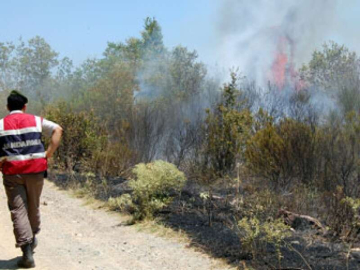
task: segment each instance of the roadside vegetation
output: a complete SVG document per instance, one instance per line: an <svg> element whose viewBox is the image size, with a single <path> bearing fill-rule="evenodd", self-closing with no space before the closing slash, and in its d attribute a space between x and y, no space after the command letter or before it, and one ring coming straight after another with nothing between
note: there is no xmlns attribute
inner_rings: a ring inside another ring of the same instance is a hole
<svg viewBox="0 0 360 270"><path fill-rule="evenodd" d="M131 38L123 42L109 42L101 59L89 59L76 68L68 57L62 58L39 36L26 41L0 43L0 95L3 102L11 89L19 89L31 99L29 111L41 115L62 125L64 129L63 144L53 159L51 179L65 188L77 188L85 194L107 202L111 209L132 214L134 223L153 219L166 226L187 234L193 245L216 257L224 258L241 269L301 269L321 269L331 265L338 269L356 269L360 260L360 236L360 75L358 55L331 41L314 53L311 61L300 69L298 74L304 88L297 90L290 85L281 91L270 82L265 90L233 70L228 83L221 84L221 78L207 74L207 67L197 59L197 53L181 46L170 49L164 46L160 26L155 19L147 18L140 36Z"/></svg>

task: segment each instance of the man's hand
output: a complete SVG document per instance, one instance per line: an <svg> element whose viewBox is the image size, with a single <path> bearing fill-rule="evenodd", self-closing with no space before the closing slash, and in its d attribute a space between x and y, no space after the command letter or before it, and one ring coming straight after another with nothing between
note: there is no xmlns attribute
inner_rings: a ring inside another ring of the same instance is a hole
<svg viewBox="0 0 360 270"><path fill-rule="evenodd" d="M52 157L48 152L49 151L45 151L45 156L48 160L49 159Z"/></svg>

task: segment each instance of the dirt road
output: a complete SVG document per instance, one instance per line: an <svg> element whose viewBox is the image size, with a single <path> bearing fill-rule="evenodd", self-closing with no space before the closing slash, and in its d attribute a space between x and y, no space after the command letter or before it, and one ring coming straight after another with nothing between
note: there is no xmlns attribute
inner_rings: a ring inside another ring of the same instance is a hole
<svg viewBox="0 0 360 270"><path fill-rule="evenodd" d="M60 269L97 269L130 269L134 270L151 269L195 269L199 270L206 269L228 269L207 256L186 247L186 244L178 243L174 240L164 239L148 233L140 232L131 226L124 226L120 215L99 210L84 205L84 201L71 197L65 192L60 190L50 182L46 181L41 202L42 220L42 231L39 236L39 245L36 251L35 257L37 269L49 269L53 270ZM0 269L16 269L16 262L21 251L15 248L15 241L13 235L9 212L7 208L5 194L1 179L0 192Z"/></svg>

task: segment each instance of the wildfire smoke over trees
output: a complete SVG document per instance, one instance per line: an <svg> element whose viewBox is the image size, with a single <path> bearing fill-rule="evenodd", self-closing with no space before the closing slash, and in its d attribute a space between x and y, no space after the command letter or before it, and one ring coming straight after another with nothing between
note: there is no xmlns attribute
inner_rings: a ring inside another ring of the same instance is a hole
<svg viewBox="0 0 360 270"><path fill-rule="evenodd" d="M219 80L207 74L207 67L199 61L197 53L179 45L171 50L164 45L161 27L155 19L147 18L140 36L128 39L124 42L109 42L101 59L89 59L78 67L74 67L70 58L59 59L59 55L42 37L34 37L28 41L0 42L0 88L3 101L11 89L17 88L30 97L30 111L43 114L62 125L65 131L64 146L56 155L57 167L73 172L88 171L104 180L93 185L105 191L105 199L109 198L109 179L116 176L133 177L131 170L137 163L148 163L160 159L170 162L185 173L191 183L196 183L202 192L200 197L207 208L209 216L213 216L214 194L221 186L233 193L225 195L246 209L245 195L249 189L257 190L248 196L255 196L260 210L242 213L234 211L238 218L248 215L250 219L241 221L242 226L247 226L247 222L265 222L269 216L275 217L279 206L304 214L314 215L328 224L337 236L359 238L358 208L353 212L349 210L360 195L360 73L358 56L345 47L331 42L314 52L310 62L297 71L291 66L291 72L284 73L287 57L284 52L280 52L272 70L276 78L263 88L232 71L231 81L222 85ZM262 191L276 198L271 203L262 201ZM333 217L344 208L348 209L342 221ZM283 40L282 50L286 50L287 40ZM287 198L282 194L291 194L292 200ZM301 88L298 80L293 77L301 78ZM269 223L262 223L269 229ZM268 217L263 215L266 209Z"/></svg>

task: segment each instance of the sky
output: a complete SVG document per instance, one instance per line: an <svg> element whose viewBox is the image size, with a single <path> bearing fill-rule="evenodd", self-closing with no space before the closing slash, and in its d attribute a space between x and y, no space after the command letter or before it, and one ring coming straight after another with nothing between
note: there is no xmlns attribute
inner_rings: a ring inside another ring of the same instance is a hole
<svg viewBox="0 0 360 270"><path fill-rule="evenodd" d="M216 6L216 1L200 0L183 0L179 1L159 0L146 1L137 0L115 1L105 0L101 1L87 0L63 0L59 1L45 0L22 1L18 0L10 1L2 0L0 15L2 22L0 28L0 42L17 40L20 36L25 40L38 35L44 38L62 56L67 56L74 60L74 63L79 63L89 57L100 57L105 49L108 41L113 42L125 41L127 38L140 35L146 17L155 17L162 27L165 45L171 48L181 44L190 48L205 51L211 35L211 19Z"/></svg>
<svg viewBox="0 0 360 270"><path fill-rule="evenodd" d="M101 57L108 42L119 42L133 36L138 37L144 23L144 19L149 16L157 19L162 27L165 45L171 49L179 44L198 51L200 59L209 64L217 64L216 52L219 42L216 24L219 20L219 14L223 0L152 0L104 0L100 1L90 0L31 0L16 0L8 1L2 0L0 14L1 19L0 32L0 42L15 41L21 36L25 41L37 35L45 39L55 51L59 52L61 57L69 56L77 66L88 57ZM340 0L335 14L340 22L329 37L337 42L344 43L351 49L360 53L360 0Z"/></svg>
<svg viewBox="0 0 360 270"><path fill-rule="evenodd" d="M338 42L346 45L352 50L357 51L358 54L360 54L360 0L341 0L338 5L338 12L340 19L341 23L338 29L334 29L335 34L332 38Z"/></svg>

